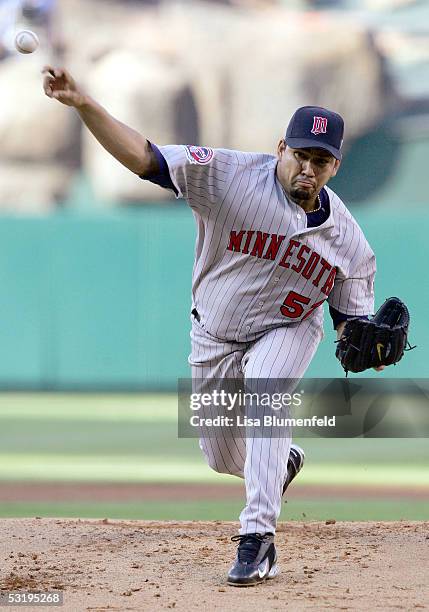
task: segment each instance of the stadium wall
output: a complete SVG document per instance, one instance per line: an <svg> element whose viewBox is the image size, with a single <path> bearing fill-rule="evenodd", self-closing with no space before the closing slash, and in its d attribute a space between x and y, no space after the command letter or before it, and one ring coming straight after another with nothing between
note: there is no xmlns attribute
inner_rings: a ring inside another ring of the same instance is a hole
<svg viewBox="0 0 429 612"><path fill-rule="evenodd" d="M1 389L80 390L175 390L178 378L190 375L188 365L192 270L195 234L193 215L186 206L164 205L92 215L63 212L43 218L0 218L0 385ZM388 377L426 377L429 340L429 328L425 323L429 305L428 267L426 262L429 218L417 210L378 212L367 207L353 209L377 255L376 306L387 297L396 294L409 304L412 315L411 339L420 346L395 368L389 368ZM308 372L309 376L327 377L344 375L333 355L335 338L329 315L325 312L325 338Z"/></svg>

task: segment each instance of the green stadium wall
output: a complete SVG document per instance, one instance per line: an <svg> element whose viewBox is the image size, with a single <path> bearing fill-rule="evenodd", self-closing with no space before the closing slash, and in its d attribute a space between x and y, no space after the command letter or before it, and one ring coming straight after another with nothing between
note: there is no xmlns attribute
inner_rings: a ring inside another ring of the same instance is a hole
<svg viewBox="0 0 429 612"><path fill-rule="evenodd" d="M163 205L92 215L63 212L43 218L4 217L0 219L1 256L0 261L0 385L1 389L80 390L175 390L178 378L190 375L188 366L192 271L195 233L193 215L186 206ZM429 327L426 322L429 309L428 254L429 216L421 215L421 208L378 212L366 206L352 210L377 254L376 302L378 306L387 296L398 295L408 303L412 314L411 341L419 345L399 364L386 370L384 376L421 378L427 376L429 351ZM325 311L325 338L306 375L321 377L343 376L342 370L334 357L334 334L329 314Z"/></svg>

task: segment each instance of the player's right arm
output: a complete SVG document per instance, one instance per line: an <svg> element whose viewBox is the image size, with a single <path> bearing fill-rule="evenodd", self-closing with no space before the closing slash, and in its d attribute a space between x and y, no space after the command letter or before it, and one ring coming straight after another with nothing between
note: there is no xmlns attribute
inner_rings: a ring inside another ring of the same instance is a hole
<svg viewBox="0 0 429 612"><path fill-rule="evenodd" d="M102 146L124 166L141 177L155 175L159 172L159 165L158 160L148 140L142 135L113 117L99 104L82 90L67 70L60 68L56 68L49 66L45 66L42 71L44 78L43 86L46 95L64 104L75 108L83 122Z"/></svg>

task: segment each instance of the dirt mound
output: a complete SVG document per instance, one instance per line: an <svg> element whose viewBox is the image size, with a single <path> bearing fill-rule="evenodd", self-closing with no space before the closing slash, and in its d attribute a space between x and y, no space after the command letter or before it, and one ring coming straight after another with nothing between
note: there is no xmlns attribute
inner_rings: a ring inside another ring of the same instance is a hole
<svg viewBox="0 0 429 612"><path fill-rule="evenodd" d="M64 605L60 610L149 610L217 610L238 612L242 610L317 610L324 609L369 610L426 609L429 596L426 571L429 564L429 522L354 523L316 522L296 523L288 522L280 523L276 540L281 571L277 579L249 589L238 589L226 586L224 578L236 551L229 538L236 533L237 524L220 522L163 522L49 519L1 519L0 524L0 590L64 590Z"/></svg>

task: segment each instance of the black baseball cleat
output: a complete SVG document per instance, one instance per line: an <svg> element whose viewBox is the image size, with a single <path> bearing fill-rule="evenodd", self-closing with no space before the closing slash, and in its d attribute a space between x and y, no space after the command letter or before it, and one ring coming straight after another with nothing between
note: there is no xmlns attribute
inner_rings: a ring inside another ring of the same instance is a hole
<svg viewBox="0 0 429 612"><path fill-rule="evenodd" d="M285 493L292 481L303 467L305 458L305 454L303 449L297 445L292 444L290 449L290 453L287 465L287 475L283 488L282 496Z"/></svg>
<svg viewBox="0 0 429 612"><path fill-rule="evenodd" d="M236 559L228 574L227 583L232 586L246 587L255 585L260 583L267 579L273 578L278 574L277 557L274 542L274 535L270 533L263 535L257 533L253 534L239 535L231 538L231 540L239 542Z"/></svg>

